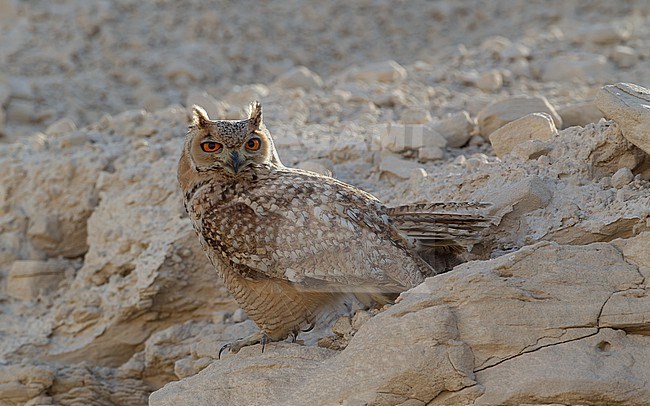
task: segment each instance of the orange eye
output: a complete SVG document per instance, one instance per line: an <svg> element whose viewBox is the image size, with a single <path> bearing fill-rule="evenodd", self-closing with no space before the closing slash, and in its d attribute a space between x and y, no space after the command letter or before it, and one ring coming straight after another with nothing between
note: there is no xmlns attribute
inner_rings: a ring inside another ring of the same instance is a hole
<svg viewBox="0 0 650 406"><path fill-rule="evenodd" d="M259 150L260 146L261 146L261 142L259 138L252 138L248 140L245 147L248 150L255 151Z"/></svg>
<svg viewBox="0 0 650 406"><path fill-rule="evenodd" d="M210 153L215 152L221 149L222 145L218 143L209 141L201 143L201 147L204 152L206 152Z"/></svg>

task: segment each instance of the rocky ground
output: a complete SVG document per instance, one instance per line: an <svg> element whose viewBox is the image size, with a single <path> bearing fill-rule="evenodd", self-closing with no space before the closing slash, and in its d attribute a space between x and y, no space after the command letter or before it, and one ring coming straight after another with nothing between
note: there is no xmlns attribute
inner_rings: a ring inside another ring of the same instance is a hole
<svg viewBox="0 0 650 406"><path fill-rule="evenodd" d="M349 405L550 404L646 404L650 396L650 291L650 90L650 7L646 1L409 1L286 1L246 2L155 1L43 2L0 0L0 329L0 405L345 404ZM238 118L252 99L263 101L266 121L285 164L326 173L370 191L387 203L470 200L488 202L495 226L473 252L476 258L407 292L399 303L373 317L363 312L334 331L348 346L343 350L277 342L263 354L254 346L216 360L220 346L257 328L236 306L205 259L182 205L174 174L192 103L200 104L215 118Z"/></svg>

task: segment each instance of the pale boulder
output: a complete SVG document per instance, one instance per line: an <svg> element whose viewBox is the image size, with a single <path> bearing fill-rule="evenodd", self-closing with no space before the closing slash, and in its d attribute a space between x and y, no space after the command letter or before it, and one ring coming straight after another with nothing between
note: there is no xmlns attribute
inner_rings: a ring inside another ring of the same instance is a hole
<svg viewBox="0 0 650 406"><path fill-rule="evenodd" d="M421 108L408 108L402 112L400 118L400 122L404 124L424 124L431 123L432 119L431 115L427 109Z"/></svg>
<svg viewBox="0 0 650 406"><path fill-rule="evenodd" d="M579 42L590 42L599 45L606 45L615 44L623 41L629 39L633 31L633 27L630 22L622 20L616 20L603 23L585 25L584 28L580 29L575 39Z"/></svg>
<svg viewBox="0 0 650 406"><path fill-rule="evenodd" d="M629 184L634 178L632 171L628 168L624 167L614 173L611 178L611 185L618 189L619 189Z"/></svg>
<svg viewBox="0 0 650 406"><path fill-rule="evenodd" d="M204 91L199 91L195 90L188 93L185 104L188 109L191 109L193 105L197 105L203 108L207 112L209 117L214 118L219 117L223 117L229 108L227 104L218 100L211 95Z"/></svg>
<svg viewBox="0 0 650 406"><path fill-rule="evenodd" d="M498 157L502 159L517 145L529 140L549 141L557 134L557 130L551 116L546 113L532 113L511 122L498 129L490 134L489 139Z"/></svg>
<svg viewBox="0 0 650 406"><path fill-rule="evenodd" d="M396 124L388 123L380 128L380 132L379 137L382 150L388 150L392 152L402 152L408 150L418 149L424 147L433 147L444 148L447 144L446 139L430 126L419 124Z"/></svg>
<svg viewBox="0 0 650 406"><path fill-rule="evenodd" d="M567 105L557 110L562 119L563 128L566 128L574 126L584 126L590 123L595 123L603 117L602 113L595 105L593 101L583 102Z"/></svg>
<svg viewBox="0 0 650 406"><path fill-rule="evenodd" d="M557 128L562 128L562 119L554 108L545 97L539 97L517 96L495 102L482 109L477 116L477 120L480 134L487 139L491 133L508 123L531 113L547 113L552 119Z"/></svg>
<svg viewBox="0 0 650 406"><path fill-rule="evenodd" d="M381 160L379 167L379 169L382 174L386 173L403 180L410 178L413 171L421 168L421 165L411 160L403 159L391 153L382 153Z"/></svg>
<svg viewBox="0 0 650 406"><path fill-rule="evenodd" d="M650 155L650 90L641 86L629 83L617 83L619 84L605 86L598 92L595 103L598 108L602 111L606 118L611 119L618 123L625 138Z"/></svg>
<svg viewBox="0 0 650 406"><path fill-rule="evenodd" d="M49 136L58 136L69 133L77 129L76 125L72 119L66 117L58 120L47 127L45 134Z"/></svg>
<svg viewBox="0 0 650 406"><path fill-rule="evenodd" d="M183 404L202 405L249 404L403 404L424 405L474 404L482 405L527 403L534 398L544 403L613 404L643 405L650 394L643 382L648 375L650 337L632 332L648 330L648 319L629 331L619 323L613 330L602 323L601 312L614 295L644 289L644 279L617 249L606 243L583 246L565 246L543 242L489 261L463 264L448 273L428 279L421 285L403 294L400 302L366 322L342 352L282 343L270 344L262 355L258 346L250 347L211 365L196 375L167 385L150 396L150 406Z"/></svg>
<svg viewBox="0 0 650 406"><path fill-rule="evenodd" d="M316 89L323 86L323 81L320 76L304 66L298 66L282 74L273 82L272 86L286 89L290 89L300 87L304 89Z"/></svg>
<svg viewBox="0 0 650 406"><path fill-rule="evenodd" d="M555 81L560 82L565 82L575 80L583 81L586 80L606 80L610 75L610 71L606 57L602 55L590 54L579 55L573 54L562 54L552 58L544 63L541 74L542 81L547 82Z"/></svg>
<svg viewBox="0 0 650 406"><path fill-rule="evenodd" d="M609 56L612 61L620 68L629 68L633 66L638 62L639 56L636 50L628 46L618 45L610 52Z"/></svg>
<svg viewBox="0 0 650 406"><path fill-rule="evenodd" d="M351 69L347 74L348 79L361 81L370 83L377 82L394 82L406 78L407 72L405 68L393 60L387 60L368 64L363 66Z"/></svg>
<svg viewBox="0 0 650 406"><path fill-rule="evenodd" d="M500 71L496 69L493 69L486 72L481 73L476 82L476 86L481 90L485 92L494 92L499 90L503 85L503 77Z"/></svg>
<svg viewBox="0 0 650 406"><path fill-rule="evenodd" d="M445 155L444 149L434 146L427 147L423 147L418 150L418 159L421 161L433 161L442 159Z"/></svg>
<svg viewBox="0 0 650 406"><path fill-rule="evenodd" d="M432 125L433 129L447 140L447 146L453 148L459 148L466 144L471 137L476 125L474 121L466 111L459 111L461 112L454 113L442 119L438 122Z"/></svg>

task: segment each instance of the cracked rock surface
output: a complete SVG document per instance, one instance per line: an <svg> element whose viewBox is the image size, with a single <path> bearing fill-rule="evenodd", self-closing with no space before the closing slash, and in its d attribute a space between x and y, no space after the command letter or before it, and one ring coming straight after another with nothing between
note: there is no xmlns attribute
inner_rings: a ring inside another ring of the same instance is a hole
<svg viewBox="0 0 650 406"><path fill-rule="evenodd" d="M490 261L465 263L452 272L432 278L403 295L401 301L364 324L346 349L340 352L309 349L283 344L260 356L256 348L245 349L236 356L213 364L195 376L166 386L150 397L152 405L190 404L200 397L198 404L241 404L254 400L266 404L336 403L355 404L426 404L430 405L473 404L482 405L530 403L643 404L650 394L648 365L650 354L642 349L650 345L649 326L639 331L626 320L611 324L608 309L616 295L628 294L629 308L647 308L649 296L638 293L645 290L645 276L613 244L599 243L583 246L571 246L542 242Z"/></svg>

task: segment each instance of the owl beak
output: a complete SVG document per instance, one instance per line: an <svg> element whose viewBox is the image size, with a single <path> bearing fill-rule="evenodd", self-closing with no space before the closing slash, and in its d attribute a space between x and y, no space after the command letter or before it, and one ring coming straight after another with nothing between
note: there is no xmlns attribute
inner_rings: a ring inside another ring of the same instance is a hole
<svg viewBox="0 0 650 406"><path fill-rule="evenodd" d="M239 153L235 151L234 151L232 152L231 153L231 164L234 174L237 174L240 168L240 163L241 165Z"/></svg>

